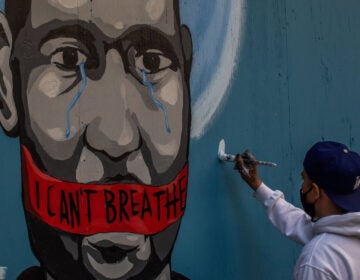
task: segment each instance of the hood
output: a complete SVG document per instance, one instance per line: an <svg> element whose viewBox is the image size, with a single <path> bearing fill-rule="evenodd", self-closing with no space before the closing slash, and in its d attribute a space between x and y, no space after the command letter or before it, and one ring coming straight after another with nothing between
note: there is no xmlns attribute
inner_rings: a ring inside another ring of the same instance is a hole
<svg viewBox="0 0 360 280"><path fill-rule="evenodd" d="M354 212L341 215L333 215L322 218L315 222L313 228L314 234L329 233L346 236L356 237L360 238L360 212Z"/></svg>

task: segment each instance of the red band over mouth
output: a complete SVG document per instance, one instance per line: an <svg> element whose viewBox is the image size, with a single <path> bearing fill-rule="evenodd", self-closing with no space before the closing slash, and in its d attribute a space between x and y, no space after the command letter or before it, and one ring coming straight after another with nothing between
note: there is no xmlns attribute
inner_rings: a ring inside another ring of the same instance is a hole
<svg viewBox="0 0 360 280"><path fill-rule="evenodd" d="M173 181L168 184L160 186L152 186L140 184L116 184L108 185L65 182L45 174L36 166L29 151L23 145L22 150L22 170L24 207L26 211L50 226L69 233L84 235L109 232L129 232L141 234L154 234L162 231L182 217L185 211L188 180L188 165L186 165Z"/></svg>

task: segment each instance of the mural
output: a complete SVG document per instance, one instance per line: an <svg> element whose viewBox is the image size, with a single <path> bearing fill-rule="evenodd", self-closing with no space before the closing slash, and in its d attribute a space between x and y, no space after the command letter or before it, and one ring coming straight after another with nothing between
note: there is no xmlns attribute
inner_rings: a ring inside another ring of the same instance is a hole
<svg viewBox="0 0 360 280"><path fill-rule="evenodd" d="M0 8L5 11L0 17L0 122L4 132L0 137L0 279L194 279L291 279L293 267L301 247L284 239L271 225L261 209L230 164L218 162L217 153L220 139L225 138L227 153L235 154L250 148L258 158L278 163L278 168L260 168L263 180L271 186L282 190L290 202L299 205L298 196L302 157L311 144L322 139L343 142L356 151L360 151L360 143L357 135L360 119L357 114L359 101L360 37L358 33L360 2L349 0L345 6L341 1L239 0L105 0L0 0Z"/></svg>
<svg viewBox="0 0 360 280"><path fill-rule="evenodd" d="M20 140L22 201L31 249L40 265L24 268L18 279L188 279L171 270L171 254L186 205L188 177L188 157L191 128L190 73L193 55L191 32L180 20L180 6L185 21L190 19L195 7L176 0L122 1L38 1L16 0L1 2L4 13L1 17L2 35L1 57L2 75L0 92L1 106L0 122L5 133L9 136ZM197 93L193 95L197 115L192 131L193 137L200 137L208 126L227 91L234 67L237 47L221 59L213 58L213 65L230 62L229 66L221 65L227 74L201 89L192 86ZM238 31L238 16L233 12L230 20L220 19L209 27L209 32L216 27L221 35L226 32L226 40L214 46L213 50L236 42L228 31L228 22ZM216 4L214 8L224 17L240 2L232 0L225 5ZM195 65L194 85L205 68L205 58L202 63ZM214 103L209 111L203 104ZM5 278L7 267L3 267L2 272ZM210 80L214 72L206 74ZM202 48L198 41L194 47Z"/></svg>
<svg viewBox="0 0 360 280"><path fill-rule="evenodd" d="M22 183L23 203L32 251L40 263L40 267L32 267L24 271L17 279L171 279L187 279L180 274L170 271L171 253L185 208L188 172L187 162L190 125L190 105L189 82L192 55L191 38L188 28L179 23L179 5L177 1L68 1L26 1L6 1L6 16L1 16L2 36L1 124L7 135L19 137L21 147Z"/></svg>

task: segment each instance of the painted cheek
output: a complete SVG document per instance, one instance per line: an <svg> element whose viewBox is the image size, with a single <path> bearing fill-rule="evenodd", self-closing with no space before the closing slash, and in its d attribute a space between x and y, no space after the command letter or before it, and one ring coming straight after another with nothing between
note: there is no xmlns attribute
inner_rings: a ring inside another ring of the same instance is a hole
<svg viewBox="0 0 360 280"><path fill-rule="evenodd" d="M172 135L169 135L169 137L164 137L163 140L157 139L154 144L160 155L167 156L175 156L177 153L180 145L180 141L181 135L183 128L183 98L182 100L183 91L182 87L179 81L178 77L174 76L166 82L159 91L158 95L160 100L164 103L168 110L168 116L171 124L173 128Z"/></svg>
<svg viewBox="0 0 360 280"><path fill-rule="evenodd" d="M44 95L50 98L54 98L58 96L60 94L61 90L60 91L61 82L55 72L48 72L40 79L39 84L39 91Z"/></svg>
<svg viewBox="0 0 360 280"><path fill-rule="evenodd" d="M77 77L65 78L63 76L56 67L43 66L33 70L29 78L29 85L28 98L27 96L29 118L31 121L31 125L36 135L46 134L47 137L56 141L66 141L66 112L72 99L72 98L79 88L77 84L68 92L64 92L73 85ZM79 122L73 122L71 125L71 130L73 134L79 130ZM42 138L38 140L42 143Z"/></svg>
<svg viewBox="0 0 360 280"><path fill-rule="evenodd" d="M180 80L178 76L174 76L165 83L156 94L161 102L166 106L170 125L172 130L170 134L165 132L159 133L160 130L165 131L160 127L156 127L157 133L154 131L149 132L150 142L154 149L152 153L154 162L159 162L153 167L160 173L167 171L174 162L174 160L178 154L180 149L183 130L183 118L187 116L183 116L183 92L181 84L179 82Z"/></svg>
<svg viewBox="0 0 360 280"><path fill-rule="evenodd" d="M56 141L64 141L65 139L65 130L64 128L56 127L54 128L50 128L46 130L47 135L51 138Z"/></svg>
<svg viewBox="0 0 360 280"><path fill-rule="evenodd" d="M169 122L168 112L166 107L160 100L155 97L155 92L154 85L150 82L147 79L147 75L145 70L143 68L142 73L143 83L147 88L148 86L150 96L155 105L159 108L158 109L162 111L164 116L164 122L166 129L167 133L171 134L171 130Z"/></svg>
<svg viewBox="0 0 360 280"><path fill-rule="evenodd" d="M156 143L155 146L160 156L164 156L174 158L178 151L179 147L179 141L176 140L178 139L171 139L169 142L164 144L160 143Z"/></svg>
<svg viewBox="0 0 360 280"><path fill-rule="evenodd" d="M166 83L164 87L160 90L159 94L159 98L169 105L174 106L178 103L179 95L180 91L181 93L183 89L179 88L179 84L177 79L172 79L167 83Z"/></svg>
<svg viewBox="0 0 360 280"><path fill-rule="evenodd" d="M80 72L81 74L81 78L82 84L79 90L75 96L72 100L68 107L66 111L66 135L65 135L67 139L70 137L72 125L71 127L71 119L70 121L71 116L71 112L74 108L85 90L87 85L87 77L85 71L85 64L86 63L82 62L79 67Z"/></svg>

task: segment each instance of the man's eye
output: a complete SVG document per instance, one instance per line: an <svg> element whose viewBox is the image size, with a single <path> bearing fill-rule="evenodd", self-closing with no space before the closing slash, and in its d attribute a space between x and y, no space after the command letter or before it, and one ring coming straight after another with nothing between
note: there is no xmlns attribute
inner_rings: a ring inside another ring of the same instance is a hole
<svg viewBox="0 0 360 280"><path fill-rule="evenodd" d="M145 53L140 55L136 55L135 58L135 65L137 69L145 70L148 74L154 74L159 72L168 68L172 65L172 61L164 55L161 53L153 51L149 51Z"/></svg>
<svg viewBox="0 0 360 280"><path fill-rule="evenodd" d="M53 63L59 67L65 70L73 70L79 67L79 66L82 62L86 62L87 58L79 49L71 47L66 47L58 49L52 54L51 60L51 63Z"/></svg>

